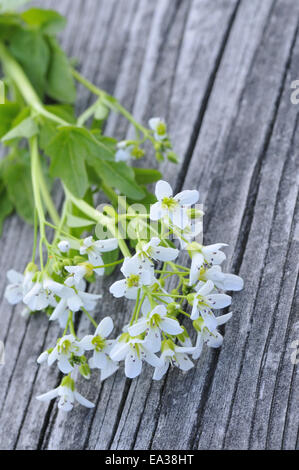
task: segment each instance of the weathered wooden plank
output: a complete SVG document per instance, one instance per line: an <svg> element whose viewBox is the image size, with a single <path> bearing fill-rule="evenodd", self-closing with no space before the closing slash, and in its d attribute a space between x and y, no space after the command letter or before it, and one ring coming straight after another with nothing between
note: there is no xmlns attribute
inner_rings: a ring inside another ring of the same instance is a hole
<svg viewBox="0 0 299 470"><path fill-rule="evenodd" d="M78 57L86 76L117 95L142 121L155 114L164 114L169 122L176 148L184 159L179 169L164 164L165 175L178 187L198 187L206 208L206 242L222 240L231 243L228 264L240 270L246 281L246 291L234 296L235 318L226 328L226 339L221 351L205 353L194 369L184 376L172 370L161 383L152 382L150 368L135 381L126 380L121 371L101 385L97 375L88 383L80 382L82 393L98 403L95 410L76 409L66 418L52 402L48 408L35 400L35 394L56 385L59 375L55 369L37 368L35 358L45 345L51 345L58 331L39 316L26 323L13 312L9 315L0 314L0 324L6 337L7 363L1 374L0 393L6 396L0 417L1 439L0 448L127 448L185 449L193 447L206 448L295 448L298 428L298 404L296 400L297 370L289 361L290 343L294 339L295 307L292 303L296 282L296 263L294 256L298 247L298 229L292 220L296 198L296 142L297 109L288 102L289 81L295 78L297 58L294 44L299 8L293 1L242 1L222 0L171 1L86 1L69 2L65 1L42 2L68 13L69 24L62 40L68 52ZM2 272L12 265L13 256L9 248L17 243L25 263L30 257L29 230L13 218L5 225L5 236L0 242L8 254L8 259L1 260ZM107 293L96 311L97 319L111 313L119 330L123 322L119 312L128 317L128 303L123 301L111 301L106 281L97 283L96 290L103 289ZM124 121L115 116L109 120L107 130L122 138L129 128ZM80 108L90 100L88 93L80 88ZM79 327L80 334L88 331L88 323L82 317ZM3 301L0 305L1 312L8 307ZM1 276L1 289L6 286Z"/></svg>
<svg viewBox="0 0 299 470"><path fill-rule="evenodd" d="M289 67L298 21L298 10L294 11L295 16L292 26L288 19L292 2L276 2L260 48L249 72L246 89L243 94L239 112L225 148L219 150L224 151L225 172L214 176L215 200L211 189L207 201L207 211L214 214L208 220L209 237L220 230L223 236L229 238L239 230L242 200L242 192L248 190L248 176L252 178L246 203L248 209L243 220L234 263L236 267L242 260L241 273L246 279L246 290L235 297L234 308L237 314L231 324L227 325L225 338L238 338L238 341L227 340L220 353L213 383L199 425L199 448L207 448L246 448L248 444L254 401L254 388L256 377L259 372L259 362L263 355L263 342L271 325L271 319L276 307L269 301L279 296L279 267L272 290L267 291L264 276L267 271L267 253L275 201L281 176L282 162L288 158L288 140L292 131L292 124L284 114L286 108L282 108L281 120L286 122L285 132L287 136L286 146L279 148L277 172L274 171L275 157L269 153L269 168L265 170L263 158L271 135L281 91L285 87L288 91L290 86L284 71ZM259 304L260 310L267 304L268 311L263 313L265 322L254 330L255 323L260 321L259 314L254 315ZM292 218L292 208L283 224L278 228L284 233L289 231ZM280 266L280 256L286 255L287 238L286 243L274 262L274 266ZM283 138L276 126L277 142ZM294 204L294 195L290 195L290 209ZM291 28L286 32L284 26L286 20ZM290 109L287 90L284 98ZM263 181L260 186L260 172L262 168ZM295 110L291 109L289 113L294 118ZM235 187L235 194L231 193L231 187ZM260 199L255 200L258 190ZM241 385L243 394L238 392ZM278 42L282 48L278 52ZM189 171L192 175L192 162ZM275 183L270 179L272 173Z"/></svg>

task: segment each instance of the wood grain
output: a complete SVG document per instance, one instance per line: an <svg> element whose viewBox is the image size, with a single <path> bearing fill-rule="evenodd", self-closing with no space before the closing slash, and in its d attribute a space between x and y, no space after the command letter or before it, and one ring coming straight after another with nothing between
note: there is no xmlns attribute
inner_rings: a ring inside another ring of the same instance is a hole
<svg viewBox="0 0 299 470"><path fill-rule="evenodd" d="M172 369L160 383L151 381L152 370L148 366L137 380L129 381L120 371L102 384L96 374L87 382L80 381L80 391L97 404L95 409L76 408L67 416L53 403L47 405L36 400L36 395L56 386L61 376L54 368L38 367L35 361L40 352L55 341L58 330L40 315L25 321L4 301L5 273L9 268L23 269L31 255L31 230L14 216L6 222L0 245L0 339L5 341L6 363L0 370L0 449L298 449L298 369L290 360L292 340L298 339L298 312L296 308L298 268L298 114L299 107L290 103L291 82L298 78L298 31L299 3L295 0L120 0L48 0L34 4L55 8L67 16L68 26L60 39L68 54L78 59L83 75L113 94L143 122L153 115L165 115L181 162L177 167L166 162L162 166L164 177L178 189L198 188L205 211L205 244L220 241L230 244L226 268L241 274L245 281L245 290L233 295L233 318L226 326L224 346L219 350L206 350L194 368L184 375ZM119 332L129 313L129 302L111 299L106 280L97 282L95 290L103 290L105 295L96 312L97 320L108 314L112 316ZM123 138L132 131L123 119L115 115L108 120L107 133ZM89 93L79 87L79 111L91 101ZM81 335L89 331L88 323L78 315L77 322ZM154 166L153 155L149 154L144 164Z"/></svg>

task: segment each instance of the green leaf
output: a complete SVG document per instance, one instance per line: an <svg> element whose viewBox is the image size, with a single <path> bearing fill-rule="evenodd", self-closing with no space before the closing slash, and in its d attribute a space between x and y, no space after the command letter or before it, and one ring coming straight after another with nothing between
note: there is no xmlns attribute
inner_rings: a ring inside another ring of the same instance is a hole
<svg viewBox="0 0 299 470"><path fill-rule="evenodd" d="M22 22L19 16L20 15L11 14L8 13L0 15L0 38L1 40L6 39L6 40L10 38L16 31L18 28L22 26Z"/></svg>
<svg viewBox="0 0 299 470"><path fill-rule="evenodd" d="M76 216L72 214L67 214L67 223L70 228L76 228L89 227L96 224L96 222L88 219Z"/></svg>
<svg viewBox="0 0 299 470"><path fill-rule="evenodd" d="M28 223L33 223L34 219L34 204L33 191L31 181L31 175L30 158L28 152L22 149L15 151L7 158L3 169L2 176L10 201L15 207L19 215Z"/></svg>
<svg viewBox="0 0 299 470"><path fill-rule="evenodd" d="M136 182L134 178L134 171L123 162L117 162L103 161L98 159L90 163L96 171L99 177L101 177L103 181L113 188L118 189L122 194L131 198L138 201L144 197L144 191Z"/></svg>
<svg viewBox="0 0 299 470"><path fill-rule="evenodd" d="M1 141L4 142L10 141L17 138L26 138L28 139L38 133L38 127L36 123L32 118L28 117L15 127L13 128L7 133L2 137Z"/></svg>
<svg viewBox="0 0 299 470"><path fill-rule="evenodd" d="M62 179L68 189L77 197L82 198L88 189L88 179L85 164L85 159L86 147L76 132L70 127L63 127L65 128L60 128L54 137L46 147L45 151L51 159L50 173L53 177L57 177Z"/></svg>
<svg viewBox="0 0 299 470"><path fill-rule="evenodd" d="M109 264L114 262L118 260L120 251L118 247L117 249L114 250L109 252L105 252L101 255L104 262L104 264ZM105 275L109 276L110 275L112 274L117 266L117 265L113 266L107 267L105 269Z"/></svg>
<svg viewBox="0 0 299 470"><path fill-rule="evenodd" d="M10 50L13 56L19 61L40 97L43 98L46 84L46 75L48 70L50 59L50 49L42 33L38 31L27 31L20 28L12 37L10 43Z"/></svg>
<svg viewBox="0 0 299 470"><path fill-rule="evenodd" d="M55 104L51 105L47 105L45 106L46 110L66 121L72 124L75 124L76 122L75 112L73 106L72 106L68 104Z"/></svg>
<svg viewBox="0 0 299 470"><path fill-rule="evenodd" d="M54 38L48 38L51 54L50 64L47 76L47 82L46 93L55 100L65 103L73 104L76 98L76 90L69 62L64 52L60 47Z"/></svg>
<svg viewBox="0 0 299 470"><path fill-rule="evenodd" d="M47 34L55 34L61 31L65 27L66 23L66 19L54 10L45 10L36 8L32 8L27 10L21 14L22 19L30 26L33 28L40 29Z"/></svg>
<svg viewBox="0 0 299 470"><path fill-rule="evenodd" d="M51 163L50 172L52 176L61 178L69 190L76 196L82 198L89 187L87 173L85 165L85 160L90 161L101 161L101 159L113 159L114 155L108 146L106 146L105 141L99 141L86 129L73 126L59 127L54 136L44 148L46 153L51 159ZM42 144L44 144L46 139L44 134ZM49 126L46 132L49 132Z"/></svg>
<svg viewBox="0 0 299 470"><path fill-rule="evenodd" d="M0 181L0 237L3 229L3 225L4 221L9 214L13 211L13 205L10 200L8 194L4 185L2 181Z"/></svg>
<svg viewBox="0 0 299 470"><path fill-rule="evenodd" d="M135 176L136 182L141 184L145 184L145 185L153 183L161 179L162 178L162 174L157 170L153 169L149 169L139 168L134 167L133 169Z"/></svg>
<svg viewBox="0 0 299 470"><path fill-rule="evenodd" d="M12 125L13 121L16 117L18 114L20 109L18 104L14 103L6 103L1 105L0 106L0 138L8 132Z"/></svg>

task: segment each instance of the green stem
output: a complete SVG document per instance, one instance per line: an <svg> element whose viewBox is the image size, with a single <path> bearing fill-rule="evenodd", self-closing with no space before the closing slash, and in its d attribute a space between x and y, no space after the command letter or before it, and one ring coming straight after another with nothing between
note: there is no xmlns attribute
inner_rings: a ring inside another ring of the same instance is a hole
<svg viewBox="0 0 299 470"><path fill-rule="evenodd" d="M110 232L114 237L118 239L119 247L125 257L131 257L130 251L126 243L122 238L116 225L112 222L110 217L105 216L91 206L83 200L79 199L74 196L65 188L64 188L67 196L81 211L87 215L92 219L96 221L102 225L107 227Z"/></svg>
<svg viewBox="0 0 299 470"><path fill-rule="evenodd" d="M118 111L121 114L139 131L143 133L146 137L155 142L155 140L151 135L150 131L146 128L137 122L131 114L113 97L104 91L100 89L93 84L87 79L80 74L77 70L73 69L72 72L75 79L94 94L98 96L103 100L104 104L114 111Z"/></svg>
<svg viewBox="0 0 299 470"><path fill-rule="evenodd" d="M10 78L13 82L29 106L39 114L59 124L65 126L70 124L55 115L47 111L44 107L40 99L23 70L22 68L9 52L5 46L1 41L0 44L0 59L2 63L6 73Z"/></svg>
<svg viewBox="0 0 299 470"><path fill-rule="evenodd" d="M33 190L35 205L38 216L40 229L40 240L39 249L41 269L43 270L43 253L42 249L43 247L43 243L46 239L45 232L45 218L42 203L40 191L38 183L39 173L39 157L37 139L36 137L32 137L30 140L31 169L31 173Z"/></svg>
<svg viewBox="0 0 299 470"><path fill-rule="evenodd" d="M89 319L95 328L97 328L97 326L98 326L96 322L89 313L84 307L81 307L82 310Z"/></svg>

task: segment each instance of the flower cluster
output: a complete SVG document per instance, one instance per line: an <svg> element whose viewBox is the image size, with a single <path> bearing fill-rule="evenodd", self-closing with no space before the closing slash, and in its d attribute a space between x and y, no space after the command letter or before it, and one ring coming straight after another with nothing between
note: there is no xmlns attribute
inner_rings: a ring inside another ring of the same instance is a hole
<svg viewBox="0 0 299 470"><path fill-rule="evenodd" d="M129 250L125 242L115 237L97 241L91 236L74 241L74 237L59 237L51 246L51 255L45 268L39 271L35 264L29 263L23 275L12 270L7 273L10 284L6 287L5 298L12 304L23 302L25 315L42 310L46 311L50 321L58 321L63 332L57 343L42 353L38 359L38 363L47 363L49 367L56 363L60 371L65 375L59 387L37 397L40 401L47 401L59 396L58 406L65 411L71 410L75 400L87 407L95 406L76 391L75 378L79 373L88 380L93 369L99 370L102 381L111 376L124 364L125 376L133 379L141 373L143 364L147 363L154 368L153 379L160 380L171 366L187 371L194 366L193 360L198 359L205 344L213 348L219 347L224 339L217 329L231 318L231 312L217 317L216 311L230 306L232 298L223 291L237 291L243 288L243 280L238 276L223 272L220 265L227 258L222 250L226 245L220 244L205 246L195 241L192 225L194 219L202 217L202 211L193 211L192 206L198 202L199 195L197 190L186 190L174 195L171 187L167 182L159 180L155 190L157 202L151 205L147 223L153 221L158 223L159 229L155 235L146 240L138 239L134 254ZM103 277L106 266L121 263L122 278L110 285L110 293L117 298L125 297L134 303L130 322L124 326L120 335L113 339L109 339L114 327L112 320L108 315L97 326L92 314L101 295L93 294L86 291L87 284L95 275ZM94 333L79 339L75 332L74 315L81 310L91 321L95 329ZM102 254L114 251L119 247L125 258L105 265ZM155 130L155 139L163 141L165 137L162 122L152 121L151 127ZM184 248L191 259L190 268L177 263L177 259ZM171 278L177 279L177 287L168 291L167 287ZM179 239L179 250L170 239L172 235ZM194 329L197 339L193 345L190 335ZM115 226L111 232L116 233Z"/></svg>

